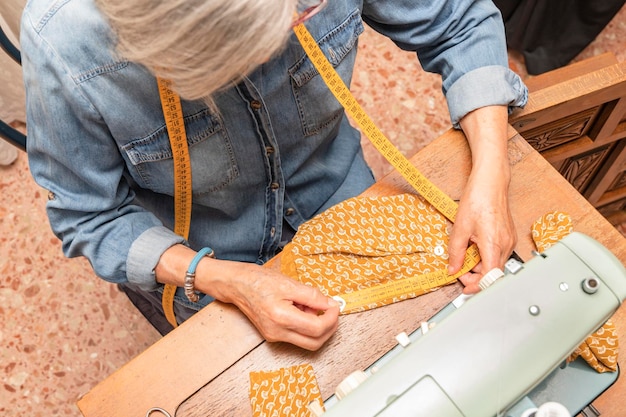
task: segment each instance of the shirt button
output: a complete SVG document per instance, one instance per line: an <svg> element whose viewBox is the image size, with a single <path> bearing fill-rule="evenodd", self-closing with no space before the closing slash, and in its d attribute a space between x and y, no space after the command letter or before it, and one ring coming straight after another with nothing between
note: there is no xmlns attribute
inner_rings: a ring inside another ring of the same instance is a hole
<svg viewBox="0 0 626 417"><path fill-rule="evenodd" d="M275 182L271 184L271 189L274 191L278 189L279 189L280 185L277 183Z"/></svg>
<svg viewBox="0 0 626 417"><path fill-rule="evenodd" d="M285 216L289 216L293 214L295 210L292 208L287 208L285 211Z"/></svg>
<svg viewBox="0 0 626 417"><path fill-rule="evenodd" d="M273 153L274 153L274 148L271 146L266 146L265 151L266 149L266 154L269 155Z"/></svg>
<svg viewBox="0 0 626 417"><path fill-rule="evenodd" d="M270 233L271 237L274 237L276 230L275 226L274 228L273 226L270 230Z"/></svg>
<svg viewBox="0 0 626 417"><path fill-rule="evenodd" d="M262 106L260 101L258 100L252 100L250 103L251 108L254 110L259 110Z"/></svg>

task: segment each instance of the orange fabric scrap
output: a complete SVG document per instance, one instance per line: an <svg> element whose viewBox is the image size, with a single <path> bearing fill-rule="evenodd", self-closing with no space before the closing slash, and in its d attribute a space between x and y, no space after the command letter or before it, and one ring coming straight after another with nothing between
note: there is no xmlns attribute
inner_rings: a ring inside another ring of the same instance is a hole
<svg viewBox="0 0 626 417"><path fill-rule="evenodd" d="M250 372L250 399L253 413L253 417L312 417L307 407L311 402L316 401L323 406L323 402L312 367L309 363L273 371Z"/></svg>

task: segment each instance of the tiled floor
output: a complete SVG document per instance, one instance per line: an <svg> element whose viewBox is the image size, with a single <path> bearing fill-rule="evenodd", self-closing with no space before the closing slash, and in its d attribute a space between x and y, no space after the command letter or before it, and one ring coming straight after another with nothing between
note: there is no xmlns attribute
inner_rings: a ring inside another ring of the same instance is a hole
<svg viewBox="0 0 626 417"><path fill-rule="evenodd" d="M77 398L158 339L158 335L114 287L94 277L85 259L64 259L60 245L49 229L44 209L47 194L33 183L23 153L13 165L0 168L0 311L0 414L10 416L80 416L75 404ZM403 153L409 156L447 129L449 124L437 77L421 72L413 54L399 52L391 43L368 30L362 38L353 87L358 97L374 120ZM626 61L626 6L600 35L576 60L610 51L621 61ZM377 175L389 172L389 167L369 144L365 143L367 157ZM523 74L523 64L511 54L511 67Z"/></svg>

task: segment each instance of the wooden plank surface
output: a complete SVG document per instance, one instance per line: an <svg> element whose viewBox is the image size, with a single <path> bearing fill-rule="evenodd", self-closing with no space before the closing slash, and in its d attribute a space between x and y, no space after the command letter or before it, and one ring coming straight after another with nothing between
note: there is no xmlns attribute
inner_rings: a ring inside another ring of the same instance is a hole
<svg viewBox="0 0 626 417"><path fill-rule="evenodd" d="M248 376L251 371L270 370L306 362L313 365L323 398L330 397L339 382L354 370L365 368L396 344L394 336L403 331L411 332L460 293L461 287L456 284L433 293L411 300L363 313L342 317L338 332L323 349L315 353L309 353L288 345L263 343L231 368L195 394L178 409L177 416L196 417L209 415L240 416L251 415L248 399ZM534 248L529 226L543 214L556 210L564 211L572 216L575 230L588 234L600 241L626 263L626 240L561 176L511 128L509 146L509 157L513 170L511 189L512 210L518 231L519 243L515 251L524 259L529 259ZM459 199L470 169L470 155L465 139L460 132L450 131L418 153L412 161L427 177L454 199ZM365 195L390 195L412 191L398 174L392 173L367 191ZM623 392L618 388L606 393L606 397L615 397L615 393ZM624 316L625 307L620 310L620 318ZM626 366L623 355L620 364ZM603 404L605 415L609 407Z"/></svg>
<svg viewBox="0 0 626 417"><path fill-rule="evenodd" d="M93 417L144 417L148 409L158 407L172 411L194 392L264 341L261 336L241 312L231 305L215 302L203 309L201 315L197 314L103 381L78 400L77 405L84 416Z"/></svg>
<svg viewBox="0 0 626 417"><path fill-rule="evenodd" d="M338 331L319 352L308 352L288 344L262 342L258 334L237 310L220 303L210 305L96 387L79 401L78 406L86 417L106 416L143 417L149 408L159 406L178 416L246 416L251 414L248 397L249 371L270 370L306 362L312 364L323 396L330 396L339 382L353 370L365 368L397 343L393 337L401 331L411 332L461 292L460 284L454 284L421 297L370 311L341 317ZM626 263L626 240L561 176L511 128L509 132L509 158L512 166L511 205L519 239L516 251L523 259L529 259L534 246L531 239L530 226L539 216L556 209L572 215L574 229L594 237ZM428 178L454 199L459 199L470 169L470 154L464 137L459 131L449 131L410 159ZM624 377L597 400L604 416L623 416ZM396 173L391 173L369 189L366 195L391 195L411 191L410 186ZM620 337L624 341L626 315L623 306L615 317ZM619 363L626 370L626 358L621 354ZM269 267L279 267L277 260Z"/></svg>

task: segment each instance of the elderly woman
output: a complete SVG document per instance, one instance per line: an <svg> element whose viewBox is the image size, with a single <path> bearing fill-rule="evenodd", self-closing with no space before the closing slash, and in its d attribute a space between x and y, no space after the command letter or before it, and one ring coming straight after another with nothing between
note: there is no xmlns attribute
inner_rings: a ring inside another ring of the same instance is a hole
<svg viewBox="0 0 626 417"><path fill-rule="evenodd" d="M49 191L48 214L53 231L62 241L66 256L87 256L98 276L120 285L163 334L172 328L164 321L160 300L164 284L176 285L175 312L179 323L215 299L237 305L269 341L285 341L315 351L336 331L339 310L337 303L320 292L261 265L278 253L304 221L370 186L374 180L360 148L360 137L292 34L292 26L303 21L342 78L349 83L354 65L358 38L366 24L392 39L399 47L416 52L424 69L441 74L452 122L466 133L473 154L473 169L461 202L449 245L451 272L459 271L467 244L476 241L483 261L478 269L462 279L471 291L479 274L504 264L516 240L508 205L509 168L506 153L507 107L524 105L527 91L518 77L508 69L503 26L499 13L490 0L423 1L419 0L333 0L302 3L292 0L102 0L94 4L92 0L30 0L23 15L21 39L27 99L29 156L34 179ZM180 97L193 175L193 206L188 240L174 233L174 165L156 77L169 80ZM194 288L201 296L188 298L182 288L189 269L195 272Z"/></svg>

